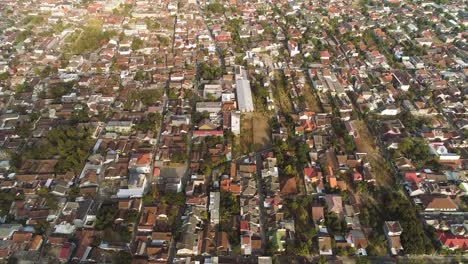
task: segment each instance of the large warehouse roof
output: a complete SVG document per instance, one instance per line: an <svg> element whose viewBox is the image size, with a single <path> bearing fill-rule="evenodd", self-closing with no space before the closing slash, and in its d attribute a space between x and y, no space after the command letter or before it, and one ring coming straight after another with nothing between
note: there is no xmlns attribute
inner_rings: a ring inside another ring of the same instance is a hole
<svg viewBox="0 0 468 264"><path fill-rule="evenodd" d="M250 84L249 80L247 78L247 74L244 69L243 69L239 66L236 70L236 91L237 95L238 109L243 112L250 112L254 111L254 108L252 96Z"/></svg>

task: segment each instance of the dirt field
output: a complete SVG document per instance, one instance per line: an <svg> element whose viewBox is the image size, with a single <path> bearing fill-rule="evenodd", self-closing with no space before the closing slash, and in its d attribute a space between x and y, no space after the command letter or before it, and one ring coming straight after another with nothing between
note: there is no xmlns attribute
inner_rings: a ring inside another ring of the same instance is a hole
<svg viewBox="0 0 468 264"><path fill-rule="evenodd" d="M374 173L374 177L375 177L378 185L387 185L393 183L393 176L389 167L386 161L382 156L379 150L378 146L376 146L374 137L369 131L364 121L360 120L354 120L352 123L355 128L359 133L359 138L355 140L356 147L358 152L367 153L367 156Z"/></svg>
<svg viewBox="0 0 468 264"><path fill-rule="evenodd" d="M273 83L273 88L272 86L275 103L280 111L284 113L291 113L292 111L292 102L291 102L289 94L285 91L289 88L283 87L281 80L282 76L278 73L276 74L275 75L275 81L271 83Z"/></svg>
<svg viewBox="0 0 468 264"><path fill-rule="evenodd" d="M313 88L307 83L306 82L304 89L303 94L305 101L305 107L307 107L308 111L316 112L321 112L321 109L319 103L314 95L311 90Z"/></svg>
<svg viewBox="0 0 468 264"><path fill-rule="evenodd" d="M271 133L269 125L269 121L270 117L264 114L260 113L247 113L242 115L241 120L241 131L240 138L241 152L244 153L262 149L271 146Z"/></svg>
<svg viewBox="0 0 468 264"><path fill-rule="evenodd" d="M374 136L369 132L367 127L363 120L354 120L353 119L352 124L359 133L359 137L355 141L356 147L358 152L364 152L369 154L370 155L380 154L374 142L375 142Z"/></svg>

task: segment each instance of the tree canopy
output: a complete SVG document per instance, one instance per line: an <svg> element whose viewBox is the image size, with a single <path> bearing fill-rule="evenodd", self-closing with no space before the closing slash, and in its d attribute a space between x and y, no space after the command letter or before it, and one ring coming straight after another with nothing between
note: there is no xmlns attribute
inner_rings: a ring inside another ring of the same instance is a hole
<svg viewBox="0 0 468 264"><path fill-rule="evenodd" d="M399 150L401 154L407 158L411 159L413 163L417 169L429 168L435 170L437 170L440 166L437 160L437 157L430 152L430 149L426 142L421 138L413 138L407 137L402 140L399 144Z"/></svg>
<svg viewBox="0 0 468 264"><path fill-rule="evenodd" d="M214 14L223 14L225 10L222 4L217 2L213 3L211 3L206 6L206 10L211 13Z"/></svg>
<svg viewBox="0 0 468 264"><path fill-rule="evenodd" d="M79 54L87 52L91 52L99 48L105 42L109 41L111 37L116 35L116 31L104 31L102 28L102 21L96 20L92 20L80 31L78 31L73 34L66 40L70 41L69 51L74 54Z"/></svg>
<svg viewBox="0 0 468 264"><path fill-rule="evenodd" d="M89 131L72 127L60 127L52 129L48 132L44 140L38 142L30 149L21 155L26 158L39 159L45 159L58 158L59 161L54 168L55 173L64 173L68 171L73 171L76 175L80 172L91 148L94 141L91 139Z"/></svg>

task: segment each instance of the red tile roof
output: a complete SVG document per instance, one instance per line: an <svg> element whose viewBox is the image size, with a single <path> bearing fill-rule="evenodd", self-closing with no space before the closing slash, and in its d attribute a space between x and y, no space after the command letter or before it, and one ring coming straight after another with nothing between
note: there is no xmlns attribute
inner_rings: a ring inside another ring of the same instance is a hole
<svg viewBox="0 0 468 264"><path fill-rule="evenodd" d="M405 172L405 177L406 181L407 181L411 183L418 183L422 181L422 178L417 175L417 173L413 172L407 172L406 174Z"/></svg>
<svg viewBox="0 0 468 264"><path fill-rule="evenodd" d="M68 259L70 252L71 248L71 244L69 243L65 243L62 247L59 254L59 259L68 260Z"/></svg>
<svg viewBox="0 0 468 264"><path fill-rule="evenodd" d="M241 231L245 230L249 230L250 229L249 227L249 223L246 221L241 221L240 224L240 229Z"/></svg>
<svg viewBox="0 0 468 264"><path fill-rule="evenodd" d="M443 232L439 232L439 239L443 245L447 247L452 248L468 249L468 238L467 238L463 236L457 236L447 233Z"/></svg>

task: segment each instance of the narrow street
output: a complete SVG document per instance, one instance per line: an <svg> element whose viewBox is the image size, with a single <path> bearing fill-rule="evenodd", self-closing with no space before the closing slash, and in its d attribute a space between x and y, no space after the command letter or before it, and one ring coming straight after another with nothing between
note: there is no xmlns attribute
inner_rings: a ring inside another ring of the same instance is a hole
<svg viewBox="0 0 468 264"><path fill-rule="evenodd" d="M257 191L259 196L260 218L260 231L262 243L262 248L264 253L265 252L268 239L267 235L268 235L265 230L266 222L265 216L264 199L265 199L264 192L262 176L262 157L263 151L255 154L255 160L257 172L256 179L257 177Z"/></svg>

